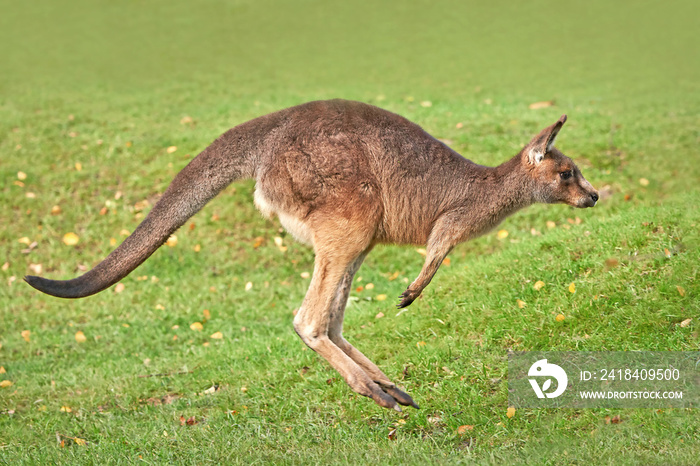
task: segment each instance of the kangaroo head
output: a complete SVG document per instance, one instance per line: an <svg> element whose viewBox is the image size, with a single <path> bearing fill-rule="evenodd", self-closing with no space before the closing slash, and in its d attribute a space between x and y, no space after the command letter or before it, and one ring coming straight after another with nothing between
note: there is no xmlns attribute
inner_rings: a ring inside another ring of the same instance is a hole
<svg viewBox="0 0 700 466"><path fill-rule="evenodd" d="M556 123L544 129L527 144L521 153L521 162L524 167L533 187L533 194L536 201L546 203L564 203L578 208L593 207L599 199L598 193L593 187L583 176L581 172L572 160L553 147L554 140L567 119L566 115L562 115Z"/></svg>

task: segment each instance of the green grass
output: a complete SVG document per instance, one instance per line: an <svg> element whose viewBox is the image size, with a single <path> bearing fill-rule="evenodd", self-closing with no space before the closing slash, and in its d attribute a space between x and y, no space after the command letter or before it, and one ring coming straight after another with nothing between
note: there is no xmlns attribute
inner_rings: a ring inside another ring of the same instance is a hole
<svg viewBox="0 0 700 466"><path fill-rule="evenodd" d="M608 5L607 1L566 8L555 2L530 2L519 7L396 2L359 6L307 1L293 4L207 1L196 7L187 2L55 3L5 6L0 20L3 72L0 78L0 201L3 223L0 233L0 287L0 378L13 384L0 390L0 462L7 463L405 463L694 464L700 454L700 419L695 410L521 410L507 418L507 350L698 350L700 185L699 102L693 3ZM418 301L398 316L392 301L419 272L423 260L413 247L380 247L372 253L358 274L358 286L374 283L374 289L353 292L345 322L345 335L413 396L423 409L389 413L351 391L325 362L302 344L292 329L292 314L304 298L314 254L279 231L279 223L262 219L253 206L251 181L233 184L179 232L176 247L164 247L124 281L124 292L107 291L85 300L67 301L40 295L20 280L37 263L48 278L71 278L102 259L142 217L135 205L147 199L151 206L178 170L225 129L258 115L314 99L337 97L367 101L404 115L476 162L495 165L514 155L531 136L566 112L569 116L557 146L577 161L588 180L612 194L585 212L562 206L535 206L504 221L507 239L491 234L457 248ZM66 232L76 232L81 242L70 248L61 241ZM529 103L552 99L554 107L530 111ZM188 327L202 321L205 308L211 316L200 333ZM621 415L620 424L605 424L606 415ZM273 237L282 236L288 251L280 252ZM37 244L33 249L17 241L24 236ZM181 416L198 420L196 425L181 425ZM460 425L475 426L463 436L456 432ZM26 173L23 186L16 185L18 171ZM547 284L538 292L531 286L540 279ZM74 339L78 330L88 338L83 344Z"/></svg>

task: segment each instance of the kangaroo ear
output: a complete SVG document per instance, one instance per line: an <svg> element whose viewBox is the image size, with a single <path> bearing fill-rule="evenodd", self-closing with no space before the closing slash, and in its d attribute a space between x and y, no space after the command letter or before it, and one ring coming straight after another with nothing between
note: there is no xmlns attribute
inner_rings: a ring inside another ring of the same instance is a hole
<svg viewBox="0 0 700 466"><path fill-rule="evenodd" d="M557 122L541 131L538 135L534 137L528 145L526 152L528 156L528 162L532 164L539 164L543 159L546 153L551 150L557 135L567 119L567 115L562 115Z"/></svg>

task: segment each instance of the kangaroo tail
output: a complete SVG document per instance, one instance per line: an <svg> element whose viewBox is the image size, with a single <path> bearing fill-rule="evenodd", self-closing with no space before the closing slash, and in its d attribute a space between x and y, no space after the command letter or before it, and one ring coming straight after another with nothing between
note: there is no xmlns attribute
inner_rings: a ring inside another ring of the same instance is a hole
<svg viewBox="0 0 700 466"><path fill-rule="evenodd" d="M118 282L141 264L152 254L183 224L229 184L233 181L254 176L256 167L256 145L250 136L256 136L247 131L251 122L232 129L225 133L188 164L173 180L162 197L139 226L106 258L91 270L79 277L71 280L51 280L35 276L25 276L25 281L38 290L47 294L63 298L76 298L85 297L99 292Z"/></svg>

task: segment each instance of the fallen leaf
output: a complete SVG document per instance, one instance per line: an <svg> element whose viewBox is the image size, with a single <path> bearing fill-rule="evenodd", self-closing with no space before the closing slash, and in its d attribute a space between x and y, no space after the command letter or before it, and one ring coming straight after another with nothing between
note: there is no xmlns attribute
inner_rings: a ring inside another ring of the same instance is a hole
<svg viewBox="0 0 700 466"><path fill-rule="evenodd" d="M427 344L426 343L425 341L418 341L416 345L418 348L423 347Z"/></svg>
<svg viewBox="0 0 700 466"><path fill-rule="evenodd" d="M365 285L365 289L369 290L374 289L374 285L373 283L369 283Z"/></svg>
<svg viewBox="0 0 700 466"><path fill-rule="evenodd" d="M250 291L252 289L253 285L253 283L251 282L247 282L245 286L245 291Z"/></svg>
<svg viewBox="0 0 700 466"><path fill-rule="evenodd" d="M679 323L680 327L684 328L689 326L692 320L692 318L688 318Z"/></svg>
<svg viewBox="0 0 700 466"><path fill-rule="evenodd" d="M195 331L202 331L203 329L203 324L200 322L195 322L190 325L190 329L191 329Z"/></svg>
<svg viewBox="0 0 700 466"><path fill-rule="evenodd" d="M664 248L664 254L666 258L671 258L671 253L668 248Z"/></svg>
<svg viewBox="0 0 700 466"><path fill-rule="evenodd" d="M442 265L449 266L450 266L451 262L451 259L448 257L447 257L443 260Z"/></svg>
<svg viewBox="0 0 700 466"><path fill-rule="evenodd" d="M184 125L193 123L193 118L189 116L185 116L180 120L180 124Z"/></svg>
<svg viewBox="0 0 700 466"><path fill-rule="evenodd" d="M29 265L29 269L34 273L38 275L40 275L42 272L43 268L42 264L30 263Z"/></svg>
<svg viewBox="0 0 700 466"><path fill-rule="evenodd" d="M557 322L561 322L565 320L565 316L562 314L558 314L555 318L555 319Z"/></svg>
<svg viewBox="0 0 700 466"><path fill-rule="evenodd" d="M191 417L186 420L186 424L190 426L193 425L198 424L198 422L194 416Z"/></svg>
<svg viewBox="0 0 700 466"><path fill-rule="evenodd" d="M170 247L174 247L177 245L178 241L178 239L176 235L171 235L166 242L166 244Z"/></svg>
<svg viewBox="0 0 700 466"><path fill-rule="evenodd" d="M9 380L3 380L1 381L0 382L0 388L6 388L12 386L13 382Z"/></svg>
<svg viewBox="0 0 700 466"><path fill-rule="evenodd" d="M169 146L166 150L167 153L170 154L175 153L173 152L177 151L177 146Z"/></svg>
<svg viewBox="0 0 700 466"><path fill-rule="evenodd" d="M25 180L27 178L27 174L26 173L22 171L18 171L17 174L17 178L20 180Z"/></svg>
<svg viewBox="0 0 700 466"><path fill-rule="evenodd" d="M432 102L430 101L421 101L420 105L423 107L430 107L432 106Z"/></svg>
<svg viewBox="0 0 700 466"><path fill-rule="evenodd" d="M82 167L83 168L81 163L76 161L75 166L76 171L82 171Z"/></svg>
<svg viewBox="0 0 700 466"><path fill-rule="evenodd" d="M605 262L605 266L606 268L611 269L616 267L619 265L619 261L615 258L607 258Z"/></svg>
<svg viewBox="0 0 700 466"><path fill-rule="evenodd" d="M126 286L122 283L119 283L115 286L114 291L116 293L120 293L124 291L125 287Z"/></svg>
<svg viewBox="0 0 700 466"><path fill-rule="evenodd" d="M519 308L522 309L526 307L528 305L525 302L519 299L517 299L516 302Z"/></svg>
<svg viewBox="0 0 700 466"><path fill-rule="evenodd" d="M60 408L60 412L72 413L72 409L68 406L63 406Z"/></svg>
<svg viewBox="0 0 700 466"><path fill-rule="evenodd" d="M515 414L516 411L514 407L508 407L507 410L506 414L508 418L512 418Z"/></svg>
<svg viewBox="0 0 700 466"><path fill-rule="evenodd" d="M613 424L618 424L622 422L622 421L619 415L616 415L612 417L610 421Z"/></svg>
<svg viewBox="0 0 700 466"><path fill-rule="evenodd" d="M77 331L74 336L77 343L83 343L87 341L87 339L85 335L82 331Z"/></svg>
<svg viewBox="0 0 700 466"><path fill-rule="evenodd" d="M129 236L130 234L131 233L127 230L125 229L121 229L119 234L122 236Z"/></svg>
<svg viewBox="0 0 700 466"><path fill-rule="evenodd" d="M427 252L426 249L422 248L419 248L415 250L417 253L424 257L427 256Z"/></svg>
<svg viewBox="0 0 700 466"><path fill-rule="evenodd" d="M31 331L29 330L23 330L21 333L22 338L27 342L30 342Z"/></svg>
<svg viewBox="0 0 700 466"><path fill-rule="evenodd" d="M209 310L207 309L205 309L202 311L204 319L205 322L211 319L211 314Z"/></svg>
<svg viewBox="0 0 700 466"><path fill-rule="evenodd" d="M554 105L554 101L550 100L548 101L543 101L531 103L528 107L530 108L528 109L535 109L533 110L540 109L550 107Z"/></svg>
<svg viewBox="0 0 700 466"><path fill-rule="evenodd" d="M78 235L72 232L67 232L69 233L64 234L63 239L64 244L71 246L78 244L79 240L79 239Z"/></svg>
<svg viewBox="0 0 700 466"><path fill-rule="evenodd" d="M396 435L397 429L395 428L389 431L388 436L389 440L396 440Z"/></svg>
<svg viewBox="0 0 700 466"><path fill-rule="evenodd" d="M546 225L548 229L552 229L556 227L556 223L552 221L548 221L547 220Z"/></svg>
<svg viewBox="0 0 700 466"><path fill-rule="evenodd" d="M568 291L573 294L574 293L576 292L576 286L574 282L572 282L568 287Z"/></svg>
<svg viewBox="0 0 700 466"><path fill-rule="evenodd" d="M458 435L464 435L465 433L474 429L474 425L461 425L463 426L459 426L457 430Z"/></svg>
<svg viewBox="0 0 700 466"><path fill-rule="evenodd" d="M18 239L18 241L19 243L27 245L31 244L31 240L27 237L22 237Z"/></svg>
<svg viewBox="0 0 700 466"><path fill-rule="evenodd" d="M680 286L676 286L676 288L678 292L681 297L685 297L685 295L686 293L684 288Z"/></svg>
<svg viewBox="0 0 700 466"><path fill-rule="evenodd" d="M74 437L73 439L76 444L80 446L86 446L87 443L86 440L82 439L83 438Z"/></svg>
<svg viewBox="0 0 700 466"><path fill-rule="evenodd" d="M375 297L375 299L378 301L383 301L387 299L387 295L385 294L380 294Z"/></svg>
<svg viewBox="0 0 700 466"><path fill-rule="evenodd" d="M263 243L264 242L264 238L261 236L257 236L259 237L256 237L253 244L253 248L256 249L260 247Z"/></svg>
<svg viewBox="0 0 700 466"><path fill-rule="evenodd" d="M509 234L507 230L506 230L503 229L498 231L497 236L498 239L505 239Z"/></svg>
<svg viewBox="0 0 700 466"><path fill-rule="evenodd" d="M218 390L218 386L216 385L212 385L211 387L203 391L203 395L204 394L210 395L208 394L213 394Z"/></svg>
<svg viewBox="0 0 700 466"><path fill-rule="evenodd" d="M542 281L537 281L533 286L534 289L538 291L542 289L545 285L546 284Z"/></svg>
<svg viewBox="0 0 700 466"><path fill-rule="evenodd" d="M282 247L283 245L283 240L281 237L277 236L278 237L274 237L274 242L277 247Z"/></svg>
<svg viewBox="0 0 700 466"><path fill-rule="evenodd" d="M644 178L640 178L639 180L639 184L644 187L649 186L650 183L648 179Z"/></svg>
<svg viewBox="0 0 700 466"><path fill-rule="evenodd" d="M193 249L196 252L200 252L201 250L201 246L200 244L196 244Z"/></svg>
<svg viewBox="0 0 700 466"><path fill-rule="evenodd" d="M381 312L379 312L375 317L375 319L379 319L384 317L384 314Z"/></svg>
<svg viewBox="0 0 700 466"><path fill-rule="evenodd" d="M306 279L310 278L310 273L308 272L303 272L300 274L301 278Z"/></svg>
<svg viewBox="0 0 700 466"><path fill-rule="evenodd" d="M222 332L219 331L214 333L210 336L210 338L215 339L223 339L223 335Z"/></svg>
<svg viewBox="0 0 700 466"><path fill-rule="evenodd" d="M5 366L0 366L0 374L2 374L6 373L6 371L4 367Z"/></svg>

